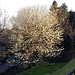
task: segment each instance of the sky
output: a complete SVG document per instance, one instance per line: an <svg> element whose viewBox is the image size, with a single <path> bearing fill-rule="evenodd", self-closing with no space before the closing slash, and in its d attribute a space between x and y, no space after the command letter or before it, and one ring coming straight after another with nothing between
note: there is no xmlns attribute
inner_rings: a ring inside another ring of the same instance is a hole
<svg viewBox="0 0 75 75"><path fill-rule="evenodd" d="M5 8L7 12L8 12L9 16L13 16L17 14L17 12L20 8L28 6L41 5L47 6L49 8L52 3L54 0L0 0L0 7L2 10L2 12ZM67 5L69 10L73 10L74 12L75 8L75 1L73 0L56 0L59 6L60 5L63 3L67 3L65 4Z"/></svg>

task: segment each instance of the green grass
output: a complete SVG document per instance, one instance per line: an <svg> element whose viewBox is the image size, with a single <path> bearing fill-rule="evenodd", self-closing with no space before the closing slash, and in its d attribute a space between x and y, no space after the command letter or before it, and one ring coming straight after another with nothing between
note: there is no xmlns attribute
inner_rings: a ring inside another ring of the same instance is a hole
<svg viewBox="0 0 75 75"><path fill-rule="evenodd" d="M35 67L34 69L32 68L17 75L66 75L75 68L75 58L71 60L71 61L67 63L63 63L49 64L43 65Z"/></svg>
<svg viewBox="0 0 75 75"><path fill-rule="evenodd" d="M73 59L66 65L62 68L54 72L52 75L66 75L71 71L74 69L75 69L75 58Z"/></svg>
<svg viewBox="0 0 75 75"><path fill-rule="evenodd" d="M19 74L20 75L49 75L53 73L55 71L63 67L66 63L62 63L58 64L59 63L55 64L48 64L39 66L34 68L35 69L30 69L26 71Z"/></svg>

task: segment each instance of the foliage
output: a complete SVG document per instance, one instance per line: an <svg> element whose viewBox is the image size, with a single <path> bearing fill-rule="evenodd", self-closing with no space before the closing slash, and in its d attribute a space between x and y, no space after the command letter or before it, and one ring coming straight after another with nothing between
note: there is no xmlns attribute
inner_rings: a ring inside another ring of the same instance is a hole
<svg viewBox="0 0 75 75"><path fill-rule="evenodd" d="M6 22L7 22L7 18L6 18L7 16L6 16L7 14L5 12L3 13L2 10L0 9L0 58L2 58L2 57L6 57L7 54L7 51L3 51L6 50L6 47L7 47L9 40L8 40L8 36L10 36L9 33L10 30L6 28ZM6 14L6 15L5 14ZM5 18L5 19L4 18Z"/></svg>
<svg viewBox="0 0 75 75"><path fill-rule="evenodd" d="M13 52L19 56L24 61L22 62L29 63L34 63L38 61L44 56L50 56L50 57L59 55L63 49L64 48L60 46L61 42L62 40L63 42L63 34L64 30L62 26L63 21L62 23L58 21L61 19L62 20L59 16L61 13L61 11L59 15L56 14L58 14L60 10L60 9L58 9L59 11L57 12L54 11L58 10L54 8L52 10L52 7L55 5L52 5L51 10L50 13L51 11L50 15L46 9L45 9L34 7L29 7L21 9L18 13L17 17L13 17L12 24L13 22L13 28L16 33L15 36L16 34L16 41L13 48ZM63 17L63 14L62 15Z"/></svg>
<svg viewBox="0 0 75 75"><path fill-rule="evenodd" d="M72 26L73 24L74 26L74 22L71 26L71 22L70 24L68 17L69 19L69 15L68 10L66 4L63 4L60 6L59 7L56 1L54 1L48 12L45 7L29 7L23 8L19 10L17 15L15 16L17 17L12 17L11 22L13 26L14 27L10 30L5 28L6 23L7 25L7 20L8 16L6 11L3 12L5 13L3 19L2 21L1 19L0 26L0 42L2 42L3 40L3 42L7 41L6 46L7 47L8 45L10 49L13 49L9 51L11 52L18 56L22 61L22 62L27 63L35 63L39 61L43 57L49 57L47 56L51 57L54 56L54 57L60 54L62 50L64 50L63 46L62 45L62 41L64 41L64 37L69 36L71 39L71 45L73 46L71 46L74 51L73 43L74 41L75 31ZM0 19L2 15L2 14L0 13L1 14Z"/></svg>

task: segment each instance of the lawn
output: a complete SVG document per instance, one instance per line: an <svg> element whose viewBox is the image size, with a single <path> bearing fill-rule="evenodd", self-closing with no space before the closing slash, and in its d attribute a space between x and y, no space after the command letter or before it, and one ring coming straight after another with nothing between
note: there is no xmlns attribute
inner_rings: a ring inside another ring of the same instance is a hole
<svg viewBox="0 0 75 75"><path fill-rule="evenodd" d="M71 62L65 63L60 63L50 64L52 63L49 64L38 66L33 69L33 68L30 69L19 74L17 75L66 75L75 68L75 58L70 61Z"/></svg>
<svg viewBox="0 0 75 75"><path fill-rule="evenodd" d="M51 74L55 71L62 68L62 67L66 65L66 63L62 63L58 64L59 63L55 64L49 64L43 65L33 68L30 69L26 71L21 73L22 74L17 74L20 75L47 75Z"/></svg>
<svg viewBox="0 0 75 75"><path fill-rule="evenodd" d="M75 58L73 59L66 65L62 68L54 72L52 75L66 75L71 71L74 69L75 69Z"/></svg>

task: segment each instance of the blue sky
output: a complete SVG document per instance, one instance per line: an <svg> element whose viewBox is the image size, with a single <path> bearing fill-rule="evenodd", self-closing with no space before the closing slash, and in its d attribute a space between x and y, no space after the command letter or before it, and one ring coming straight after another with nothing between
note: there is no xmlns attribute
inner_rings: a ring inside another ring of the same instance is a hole
<svg viewBox="0 0 75 75"><path fill-rule="evenodd" d="M50 7L50 6L54 0L0 0L0 7L2 10L5 9L8 11L9 16L16 15L16 14L19 8L20 9L21 7L30 6L39 5L43 5L49 7ZM73 0L55 0L59 3L57 4L60 5L63 3L67 3L65 4L67 5L69 10L75 10L75 1Z"/></svg>

